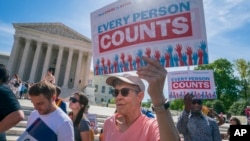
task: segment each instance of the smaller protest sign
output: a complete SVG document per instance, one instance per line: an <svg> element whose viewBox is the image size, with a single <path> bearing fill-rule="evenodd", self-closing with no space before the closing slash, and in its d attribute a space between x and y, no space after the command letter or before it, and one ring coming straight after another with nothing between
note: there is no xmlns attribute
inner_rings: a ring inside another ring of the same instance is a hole
<svg viewBox="0 0 250 141"><path fill-rule="evenodd" d="M97 115L95 114L87 114L87 117L90 123L91 128L95 131L97 128Z"/></svg>
<svg viewBox="0 0 250 141"><path fill-rule="evenodd" d="M193 94L195 97L193 98L202 99L215 99L217 98L216 93L214 81L213 71L211 70L195 70L193 71L183 71L169 72L168 75L168 83L169 99L183 99L186 94L189 93Z"/></svg>

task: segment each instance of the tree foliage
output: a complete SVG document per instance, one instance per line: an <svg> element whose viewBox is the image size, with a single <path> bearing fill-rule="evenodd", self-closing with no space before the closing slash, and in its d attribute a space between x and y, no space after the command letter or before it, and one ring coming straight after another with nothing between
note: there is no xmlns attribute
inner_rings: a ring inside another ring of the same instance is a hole
<svg viewBox="0 0 250 141"><path fill-rule="evenodd" d="M183 99L178 99L171 101L170 108L172 110L176 110L180 111L183 110L184 106L184 102Z"/></svg>
<svg viewBox="0 0 250 141"><path fill-rule="evenodd" d="M240 96L246 101L250 101L250 62L243 59L238 59L234 61L235 68L239 75L240 83Z"/></svg>
<svg viewBox="0 0 250 141"><path fill-rule="evenodd" d="M225 110L223 102L219 100L206 100L203 105L204 105L210 108L214 108L212 109L218 113L222 113L221 112L225 113Z"/></svg>
<svg viewBox="0 0 250 141"><path fill-rule="evenodd" d="M142 107L150 108L151 104L151 102L142 102Z"/></svg>
<svg viewBox="0 0 250 141"><path fill-rule="evenodd" d="M233 115L244 115L244 110L246 107L248 103L245 101L238 101L234 103L233 103L228 112L232 114Z"/></svg>

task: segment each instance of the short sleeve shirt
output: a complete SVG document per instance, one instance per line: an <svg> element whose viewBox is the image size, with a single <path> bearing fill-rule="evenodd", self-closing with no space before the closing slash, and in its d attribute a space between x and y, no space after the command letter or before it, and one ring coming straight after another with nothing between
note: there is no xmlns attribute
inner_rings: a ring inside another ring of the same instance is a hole
<svg viewBox="0 0 250 141"><path fill-rule="evenodd" d="M160 138L158 124L155 118L149 118L142 114L141 114L135 122L125 131L124 132L120 132L116 126L115 117L115 115L114 115L106 120L104 124L104 140L107 141L160 141Z"/></svg>
<svg viewBox="0 0 250 141"><path fill-rule="evenodd" d="M7 115L13 112L21 109L21 107L13 92L11 90L7 85L0 85L0 121L4 119Z"/></svg>
<svg viewBox="0 0 250 141"><path fill-rule="evenodd" d="M83 119L80 121L80 125L78 126L76 126L74 127L75 141L81 141L81 138L80 133L83 132L91 130L90 129L89 121L85 119Z"/></svg>

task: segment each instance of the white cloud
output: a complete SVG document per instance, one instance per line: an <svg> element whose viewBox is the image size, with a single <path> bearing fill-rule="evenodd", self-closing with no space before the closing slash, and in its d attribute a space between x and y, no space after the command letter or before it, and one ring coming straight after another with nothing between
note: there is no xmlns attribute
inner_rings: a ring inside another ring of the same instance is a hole
<svg viewBox="0 0 250 141"><path fill-rule="evenodd" d="M7 24L3 22L0 21L0 26L1 24L0 29L0 34L7 36L11 35L11 37L14 33L14 28L12 27L13 26L8 23Z"/></svg>
<svg viewBox="0 0 250 141"><path fill-rule="evenodd" d="M226 0L222 1L212 0L204 0L204 7L205 17L208 34L208 38L210 38L225 31L231 30L239 28L245 24L250 21L250 13L249 15L250 9L250 4L248 0Z"/></svg>

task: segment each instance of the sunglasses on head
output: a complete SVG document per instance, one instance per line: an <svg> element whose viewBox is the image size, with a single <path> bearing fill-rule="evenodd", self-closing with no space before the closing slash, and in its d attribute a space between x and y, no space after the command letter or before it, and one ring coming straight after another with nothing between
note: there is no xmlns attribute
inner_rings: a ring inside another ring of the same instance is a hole
<svg viewBox="0 0 250 141"><path fill-rule="evenodd" d="M70 97L69 101L73 103L80 102L74 97Z"/></svg>
<svg viewBox="0 0 250 141"><path fill-rule="evenodd" d="M199 100L193 100L192 103L194 106L196 104L201 105L203 103Z"/></svg>
<svg viewBox="0 0 250 141"><path fill-rule="evenodd" d="M123 88L119 90L117 89L113 89L111 92L113 96L113 97L117 97L119 94L120 92L123 97L124 97L128 96L129 92L129 90L132 90L138 93L139 91L134 89L128 88Z"/></svg>

